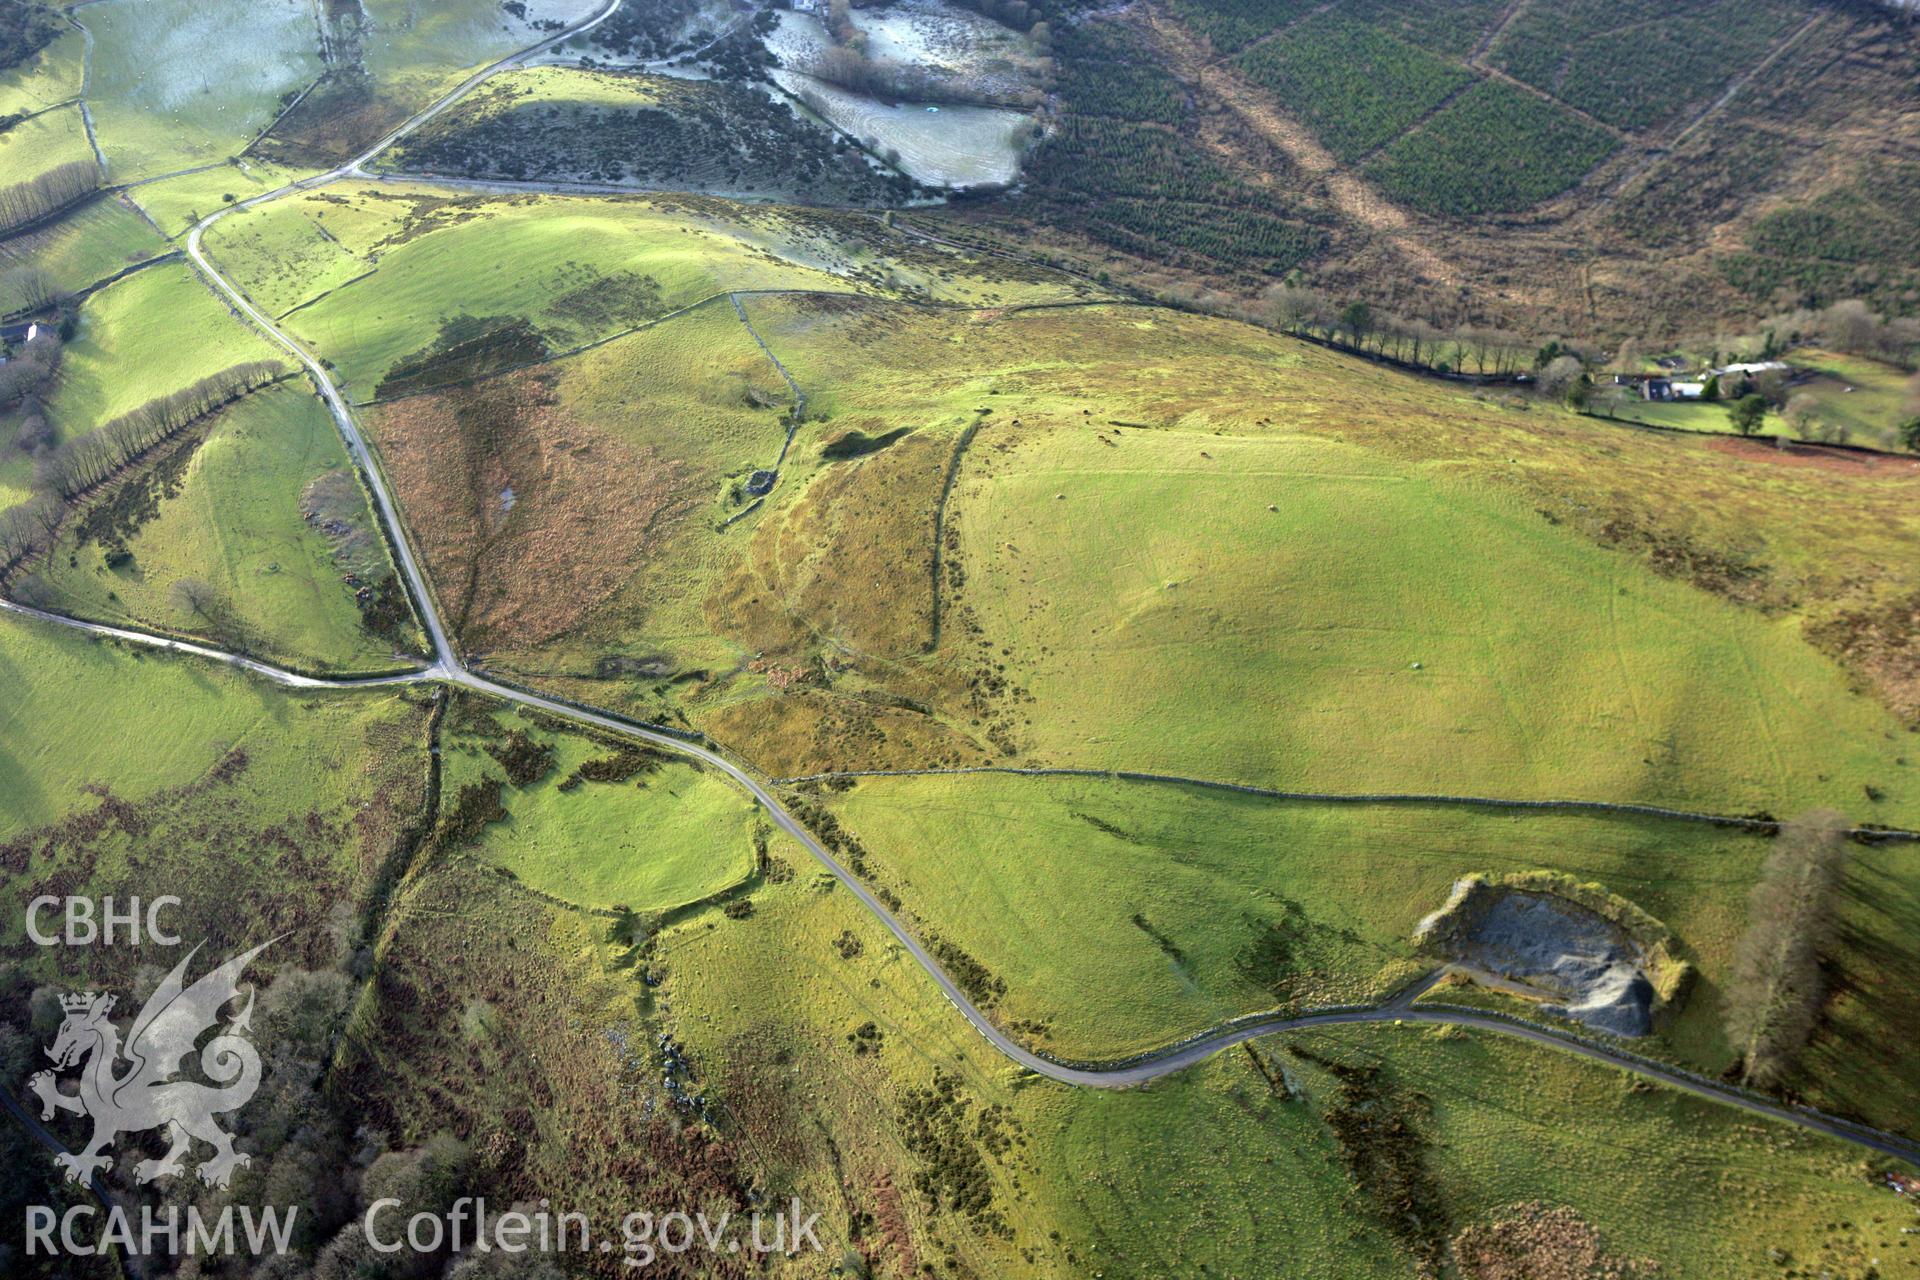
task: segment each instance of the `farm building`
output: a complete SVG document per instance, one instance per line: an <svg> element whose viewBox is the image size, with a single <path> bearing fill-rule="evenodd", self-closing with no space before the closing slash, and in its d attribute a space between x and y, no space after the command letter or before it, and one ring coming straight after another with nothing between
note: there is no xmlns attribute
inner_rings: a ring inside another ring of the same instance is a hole
<svg viewBox="0 0 1920 1280"><path fill-rule="evenodd" d="M1712 374L1716 376L1742 375L1753 377L1763 373L1777 371L1784 373L1791 367L1785 362L1776 360L1736 363L1711 370Z"/></svg>

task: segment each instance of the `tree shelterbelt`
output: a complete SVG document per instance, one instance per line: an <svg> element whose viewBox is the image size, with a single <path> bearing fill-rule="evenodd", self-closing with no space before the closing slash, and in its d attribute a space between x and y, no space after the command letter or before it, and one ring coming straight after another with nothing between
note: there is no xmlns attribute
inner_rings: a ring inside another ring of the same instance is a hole
<svg viewBox="0 0 1920 1280"><path fill-rule="evenodd" d="M102 482L142 453L176 434L243 394L275 380L285 369L274 361L256 361L233 365L179 390L151 400L56 448L37 465L39 485L60 498L69 499Z"/></svg>
<svg viewBox="0 0 1920 1280"><path fill-rule="evenodd" d="M230 402L285 375L285 366L273 361L255 361L234 365L140 406L60 445L41 448L35 459L33 498L0 513L0 576L34 555L50 553L69 505L156 446L176 436ZM22 424L22 443L44 444L44 419L30 412ZM57 357L57 342L44 338L28 346L29 352L46 342Z"/></svg>
<svg viewBox="0 0 1920 1280"><path fill-rule="evenodd" d="M26 181L0 188L0 234L5 234L42 220L78 202L100 188L99 169L92 160L68 162L54 167Z"/></svg>

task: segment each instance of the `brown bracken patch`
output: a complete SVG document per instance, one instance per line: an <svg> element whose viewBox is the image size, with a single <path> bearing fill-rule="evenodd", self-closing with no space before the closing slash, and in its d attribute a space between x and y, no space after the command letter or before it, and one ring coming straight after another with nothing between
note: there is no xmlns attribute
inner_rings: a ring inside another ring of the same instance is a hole
<svg viewBox="0 0 1920 1280"><path fill-rule="evenodd" d="M1472 1280L1646 1280L1661 1273L1657 1263L1644 1259L1624 1259L1607 1253L1596 1230L1570 1208L1527 1202L1502 1211L1489 1223L1472 1226L1459 1233L1452 1242L1453 1254L1462 1274Z"/></svg>
<svg viewBox="0 0 1920 1280"><path fill-rule="evenodd" d="M385 460L458 638L467 651L534 646L572 630L633 575L668 526L685 516L696 503L677 489L684 467L649 448L639 448L565 413L551 392L551 373L536 370L394 403L379 410L377 420Z"/></svg>
<svg viewBox="0 0 1920 1280"><path fill-rule="evenodd" d="M1728 436L1711 438L1707 446L1717 452L1735 455L1749 460L1769 462L1785 466L1829 470L1851 475L1882 473L1903 469L1920 475L1920 460L1811 444L1796 444L1784 449L1771 441Z"/></svg>
<svg viewBox="0 0 1920 1280"><path fill-rule="evenodd" d="M779 777L829 771L984 763L988 758L980 746L931 716L908 710L882 707L866 700L821 692L803 692L735 701L700 719L700 727L718 741L744 751L761 768Z"/></svg>
<svg viewBox="0 0 1920 1280"><path fill-rule="evenodd" d="M716 631L738 637L752 650L771 653L808 648L816 634L831 647L858 657L901 659L922 653L931 630L934 518L952 439L935 432L917 432L876 453L831 465L790 509L766 519L755 532L748 563L727 578L705 605Z"/></svg>
<svg viewBox="0 0 1920 1280"><path fill-rule="evenodd" d="M1808 627L1808 640L1839 658L1870 682L1886 705L1908 726L1920 726L1920 593L1887 604L1846 612Z"/></svg>

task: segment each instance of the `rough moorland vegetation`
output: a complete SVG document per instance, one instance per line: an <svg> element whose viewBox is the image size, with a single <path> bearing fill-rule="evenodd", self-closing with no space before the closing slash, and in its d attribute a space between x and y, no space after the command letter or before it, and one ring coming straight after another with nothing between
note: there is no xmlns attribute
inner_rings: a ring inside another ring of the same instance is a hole
<svg viewBox="0 0 1920 1280"><path fill-rule="evenodd" d="M551 180L781 195L832 204L892 204L913 194L911 181L873 167L852 143L802 120L781 100L739 83L574 71L539 73L522 86L502 85L454 111L410 141L391 161L396 167L450 175L517 180Z"/></svg>
<svg viewBox="0 0 1920 1280"><path fill-rule="evenodd" d="M0 71L19 65L57 38L65 27L58 14L51 8L25 0L0 0Z"/></svg>
<svg viewBox="0 0 1920 1280"><path fill-rule="evenodd" d="M1290 195L1289 169L1281 161L1263 182L1236 172L1197 136L1196 121L1184 86L1155 61L1142 37L1130 27L1089 22L1063 28L1059 36L1059 91L1065 115L1027 159L1028 198L1009 212L1132 257L1240 280L1273 279L1303 264L1325 248L1323 218Z"/></svg>

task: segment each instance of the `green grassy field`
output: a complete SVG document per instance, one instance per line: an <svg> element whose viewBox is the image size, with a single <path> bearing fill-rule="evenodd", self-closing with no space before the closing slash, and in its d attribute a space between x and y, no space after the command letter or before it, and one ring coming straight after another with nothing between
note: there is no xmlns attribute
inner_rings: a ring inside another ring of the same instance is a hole
<svg viewBox="0 0 1920 1280"><path fill-rule="evenodd" d="M758 810L752 799L714 772L669 759L617 781L568 780L584 765L614 757L617 743L565 732L507 711L494 712L478 706L459 720L446 745L445 791L451 799L469 784L502 774L502 765L488 751L501 749L504 735L516 730L551 750L551 763L538 776L505 788L501 797L508 816L490 825L466 849L473 858L510 871L521 884L562 901L594 909L626 908L648 914L670 912L742 883L755 869L754 828Z"/></svg>
<svg viewBox="0 0 1920 1280"><path fill-rule="evenodd" d="M489 195L373 177L335 183L221 218L206 245L219 267L333 371L361 415L454 641L471 669L700 733L771 785L1011 1036L1062 1059L1121 1058L1250 1012L1380 1000L1433 967L1411 934L1464 874L1551 870L1605 886L1667 927L1693 979L1636 1050L1723 1078L1737 1067L1722 1021L1765 837L1670 819L1387 801L1280 800L1168 780L958 774L789 782L817 770L998 765L1154 772L1296 790L1604 800L1920 827L1919 463L1629 429L1528 397L1409 377L1240 323L1112 299L1095 283L914 237L915 225L968 234L970 215L809 210L690 196ZM627 1211L819 1209L825 1253L799 1272L874 1277L1632 1277L1920 1279L1920 1216L1861 1150L1501 1035L1394 1022L1266 1037L1135 1089L1069 1088L1014 1066L975 1031L877 917L717 769L447 684L293 692L224 664L100 640L0 612L0 882L15 903L43 894L180 895L179 931L219 953L275 938L264 979L302 968L310 1037L283 1039L286 989L261 983L268 1092L245 1122L236 1200L298 1200L315 1211L286 1274L353 1270L358 1254L320 1248L423 1142L460 1151L459 1193L587 1211L607 1234ZM1643 0L1533 8L1473 0L1316 10L1313 0L1176 0L1175 13L1115 12L1087 65L1067 72L1055 164L1089 174L1039 199L1100 207L1113 248L1150 242L1267 282L1354 229L1292 202L1311 180L1215 97L1241 71L1407 207L1442 216L1521 208L1565 191L1615 146L1562 102L1634 130L1688 117L1802 21L1786 0L1672 16ZM278 154L309 163L602 1L97 0L72 11L95 35L90 92L116 193L0 248L0 272L30 264L79 289L172 246L196 219L304 172L233 155L324 68L340 93ZM302 376L245 395L82 497L52 554L5 585L72 614L178 632L305 670L389 670L416 627L378 622L394 570L324 404ZM1920 857L1911 845L1849 846L1816 1024L1783 1094L1920 1138ZM46 406L64 440L236 362L285 358L183 262L162 262L88 296ZM153 990L154 952L38 949L0 918L1 1085L18 1091L53 989ZM1891 366L1814 351L1818 413L1879 446L1906 389ZM0 134L0 183L92 151L65 106ZM0 112L79 90L78 35L0 78ZM623 110L655 90L550 66L493 87ZM1464 1253L1536 1207L1566 1214L1526 1265L1476 1270ZM26 408L0 423L0 508L32 491ZM1473 77L1460 59L1478 47L1556 102ZM1247 155L1271 157L1258 201L1222 187ZM1726 424L1720 406L1646 406L1653 422ZM1433 994L1547 1017L1510 997L1449 987Z"/></svg>
<svg viewBox="0 0 1920 1280"><path fill-rule="evenodd" d="M979 1274L1143 1276L1264 1273L1248 1259L1281 1257L1299 1275L1407 1275L1407 1241L1395 1234L1395 1218L1351 1172L1328 1122L1347 1102L1326 1070L1287 1052L1294 1043L1329 1061L1383 1068L1381 1103L1410 1116L1444 1236L1528 1199L1569 1206L1596 1226L1615 1253L1656 1259L1671 1275L1749 1277L1766 1264L1770 1247L1857 1268L1869 1253L1897 1275L1906 1210L1851 1150L1661 1089L1630 1089L1622 1073L1490 1036L1441 1037L1413 1027L1376 1027L1257 1042L1268 1076L1288 1070L1305 1101L1283 1101L1241 1048L1145 1088L1114 1092L1059 1087L1011 1072L933 996L921 973L842 892L822 888L804 865L793 882L758 890L750 920L693 919L661 936L653 953L672 1011L664 1021L708 1079L723 1081L729 1120L776 1184L848 1202L826 1221L863 1210L881 1221L855 1244L866 1257L910 1272L918 1259L949 1254ZM909 1090L925 1088L938 1069L970 1108L934 1153L910 1146ZM969 1218L944 1199L975 1161L994 1216ZM946 1205L931 1215L908 1185L926 1176ZM998 1157L987 1140L997 1132L1010 1140Z"/></svg>
<svg viewBox="0 0 1920 1280"><path fill-rule="evenodd" d="M67 347L48 414L65 439L84 434L101 423L237 363L276 358L279 350L234 316L188 264L172 263L142 271L90 296L81 308L79 332Z"/></svg>
<svg viewBox="0 0 1920 1280"><path fill-rule="evenodd" d="M24 183L57 166L71 162L92 160L93 154L87 142L82 118L77 106L67 106L35 115L0 134L0 187Z"/></svg>
<svg viewBox="0 0 1920 1280"><path fill-rule="evenodd" d="M597 0L532 0L519 18L503 10L492 0L451 0L424 8L407 0L372 0L364 6L373 27L364 49L364 64L383 94L417 106L452 87L468 68L488 63L539 41L546 32L529 24L549 22L567 26L599 11Z"/></svg>
<svg viewBox="0 0 1920 1280"><path fill-rule="evenodd" d="M0 619L0 668L10 692L0 716L7 746L0 756L0 838L11 839L97 803L83 788L104 783L130 802L198 781L233 750L248 753L247 790L259 796L283 795L293 807L317 777L343 792L367 785L359 759L365 729L407 705L404 695L387 692L292 695L218 664L169 656L88 638L9 616ZM5 923L17 937L18 916Z"/></svg>
<svg viewBox="0 0 1920 1280"><path fill-rule="evenodd" d="M77 97L81 85L83 36L69 29L29 60L9 68L0 77L0 116L38 112Z"/></svg>
<svg viewBox="0 0 1920 1280"><path fill-rule="evenodd" d="M1899 455L1906 451L1898 432L1908 374L1874 361L1820 352L1804 359L1814 375L1790 388L1791 397L1806 397L1813 407L1813 416L1802 429L1777 408L1768 410L1753 438L1767 442L1847 444ZM1726 436L1737 435L1726 402L1646 401L1634 396L1601 402L1595 410L1623 420L1693 432Z"/></svg>
<svg viewBox="0 0 1920 1280"><path fill-rule="evenodd" d="M1666 924L1695 972L1682 1004L1642 1048L1715 1075L1735 1060L1722 1032L1722 994L1768 842L1756 837L1670 821L1593 815L1500 813L1441 807L1294 803L1150 783L977 775L865 779L824 802L870 854L870 877L900 895L915 919L977 960L1009 987L995 1004L1003 1024L1045 1028L1036 1043L1064 1057L1118 1057L1252 1011L1379 999L1421 970L1412 932L1462 875L1548 869L1607 886ZM1914 1086L1911 1066L1889 1049L1920 1016L1920 1004L1903 987L1902 940L1920 925L1920 881L1903 846L1854 850L1842 938L1832 960L1840 995L1828 1008L1815 1051L1793 1085L1839 1110L1899 1129L1913 1127L1896 1099Z"/></svg>
<svg viewBox="0 0 1920 1280"><path fill-rule="evenodd" d="M1025 757L1051 763L1146 769L1306 789L1629 798L1739 811L1830 804L1860 811L1863 784L1888 791L1874 816L1911 821L1920 811L1920 791L1890 714L1851 692L1841 671L1808 651L1795 632L1598 550L1543 521L1522 501L1455 480L1446 466L1403 468L1337 441L1274 429L1233 435L1167 426L1149 430L1005 433L1005 452L974 451L953 497L968 585L963 596L990 645L1015 645L1008 673L1035 697Z"/></svg>
<svg viewBox="0 0 1920 1280"><path fill-rule="evenodd" d="M167 235L179 239L197 221L227 204L257 196L309 175L313 170L286 166L251 157L138 184L128 193Z"/></svg>
<svg viewBox="0 0 1920 1280"><path fill-rule="evenodd" d="M122 182L221 161L237 153L274 119L282 99L311 83L322 70L315 39L313 15L305 5L288 0L215 0L110 0L82 11L80 19L94 35L89 102L112 179Z"/></svg>
<svg viewBox="0 0 1920 1280"><path fill-rule="evenodd" d="M196 635L304 669L330 671L387 670L397 666L393 643L367 633L346 574L374 583L393 573L363 495L351 478L338 436L324 406L300 383L259 391L218 415L204 441L189 456L164 465L170 476L140 490L155 505L150 519L137 520L130 537L122 520L69 520L62 544L43 575L57 608L78 616ZM212 604L185 604L177 596L183 578L211 588ZM129 496L113 505L130 512L141 506ZM319 485L340 498L318 501Z"/></svg>
<svg viewBox="0 0 1920 1280"><path fill-rule="evenodd" d="M234 216L207 238L212 251L249 292L259 289L283 309L300 299L310 274L332 283L357 274L348 263L279 262L267 247L285 237L306 238L292 226L263 239L245 235L256 224L313 218L325 227L336 256L378 257L378 271L312 302L288 318L289 329L337 365L357 399L370 398L395 364L428 351L447 323L459 317L521 319L549 349L562 349L593 341L726 289L846 287L823 270L757 253L752 246L659 203L581 198L448 199L427 188L395 186L291 198Z"/></svg>
<svg viewBox="0 0 1920 1280"><path fill-rule="evenodd" d="M427 185L394 183L328 189L275 202L222 220L206 239L210 251L264 307L288 315L288 328L340 368L356 399L370 399L397 365L431 359L442 342L511 344L519 362L607 338L675 309L730 290L785 289L914 294L990 303L1071 298L1090 289L1078 281L1005 264L970 264L957 253L896 239L864 215L733 205L701 197L453 196Z"/></svg>
<svg viewBox="0 0 1920 1280"><path fill-rule="evenodd" d="M1302 789L1633 799L1730 812L1836 805L1864 821L1912 822L1920 801L1894 713L1909 696L1896 666L1842 668L1806 644L1808 629L1886 606L1913 589L1911 478L1897 469L1840 472L1720 449L1725 442L1645 435L1550 410L1518 412L1234 326L1126 308L955 314L800 297L749 299L755 326L809 396L809 421L765 506L670 569L676 603L607 594L637 571L633 540L569 561L599 564L590 595L573 576L500 581L487 608L516 616L532 643L488 635L523 675L650 717L680 710L775 772L992 760L1152 770ZM563 413L529 398L538 379L418 410L411 446L415 463L462 439L504 460L481 494L456 493L420 464L408 510L453 552L495 532L511 543L514 518L484 513L542 455L491 424L511 420L555 441L602 421L641 441L670 437L612 388L678 385L654 372L636 384L616 345L587 366L557 365ZM542 501L586 511L613 464L575 458ZM967 424L977 423L944 504L940 643L932 643L934 519ZM753 672L714 670L727 656L756 656L802 679L783 694ZM713 501L711 461L676 483L679 503ZM584 679L600 657L662 659L619 679ZM735 374L754 366L737 334L725 340ZM665 351L675 319L633 349ZM821 450L841 439L867 442L832 461ZM857 728L891 716L878 738ZM743 394L715 381L702 396Z"/></svg>
<svg viewBox="0 0 1920 1280"><path fill-rule="evenodd" d="M1445 902L1453 880L1471 873L1550 868L1604 884L1669 924L1705 974L1722 976L1744 919L1744 899L1768 846L1754 838L1686 825L1572 815L1520 816L1424 806L1300 804L1148 783L979 775L865 779L825 803L871 853L879 880L899 893L919 918L1007 981L1003 1018L1046 1024L1048 1049L1070 1057L1116 1057L1252 1011L1377 999L1410 978L1415 924Z"/></svg>
<svg viewBox="0 0 1920 1280"><path fill-rule="evenodd" d="M1791 353L1792 362L1816 370L1816 377L1790 388L1789 397L1805 394L1811 398L1817 418L1809 434L1822 439L1821 426L1842 428L1844 442L1896 452L1905 451L1897 432L1903 418L1912 374L1873 359L1817 350L1802 350Z"/></svg>
<svg viewBox="0 0 1920 1280"><path fill-rule="evenodd" d="M62 291L75 293L127 267L167 252L169 246L138 213L117 198L92 201L45 228L0 241L0 275L28 265L48 272ZM0 315L22 308L23 300L12 290L0 286Z"/></svg>

